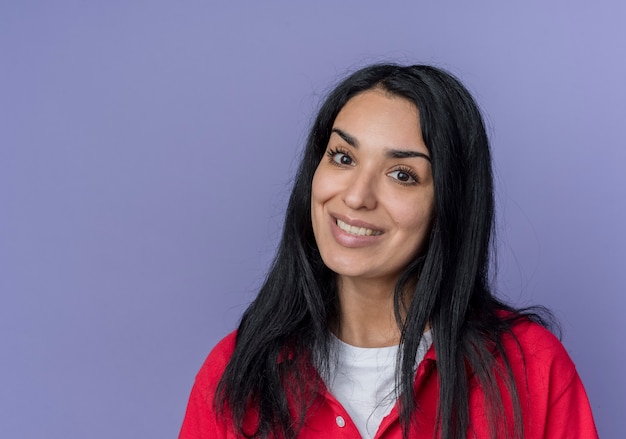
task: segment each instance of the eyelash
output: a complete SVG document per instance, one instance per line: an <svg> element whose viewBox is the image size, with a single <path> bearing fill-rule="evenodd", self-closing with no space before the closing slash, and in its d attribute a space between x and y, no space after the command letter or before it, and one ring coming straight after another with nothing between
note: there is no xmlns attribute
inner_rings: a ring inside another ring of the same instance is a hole
<svg viewBox="0 0 626 439"><path fill-rule="evenodd" d="M406 174L410 176L413 180L414 181L406 182L396 179L395 179L398 183L407 186L416 185L419 181L417 174L410 168L404 167L405 166L401 166L393 170L392 172L401 172Z"/></svg>
<svg viewBox="0 0 626 439"><path fill-rule="evenodd" d="M340 147L329 149L326 154L328 158L330 164L338 167L347 166L336 161L335 158L338 154L342 154L350 158L350 160L355 161L350 155L347 150ZM411 186L417 184L419 181L417 174L410 168L402 166L400 166L397 168L390 172L401 172L406 174L411 177L413 181L405 182L395 178L394 179L397 183L406 186Z"/></svg>
<svg viewBox="0 0 626 439"><path fill-rule="evenodd" d="M344 149L340 147L336 147L338 148L332 148L327 151L326 155L328 156L329 162L332 165L341 167L342 166L346 166L346 165L339 163L335 160L335 158L338 154L342 154L350 158L350 160L354 161L354 160L350 155L347 150Z"/></svg>

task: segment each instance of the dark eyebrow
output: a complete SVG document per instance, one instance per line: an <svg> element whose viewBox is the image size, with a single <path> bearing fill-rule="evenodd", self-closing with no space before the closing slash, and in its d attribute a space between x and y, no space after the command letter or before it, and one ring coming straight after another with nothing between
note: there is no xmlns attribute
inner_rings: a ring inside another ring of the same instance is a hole
<svg viewBox="0 0 626 439"><path fill-rule="evenodd" d="M426 159L428 162L432 162L429 156L423 153L417 151L409 150L397 150L393 149L391 150L387 150L385 155L389 158L402 159L406 158L419 157Z"/></svg>
<svg viewBox="0 0 626 439"><path fill-rule="evenodd" d="M359 144L358 140L354 137L337 128L333 128L332 131L333 132L337 134L345 141L350 145L356 148L359 148Z"/></svg>
<svg viewBox="0 0 626 439"><path fill-rule="evenodd" d="M409 150L404 150L388 149L385 154L388 158L399 159L418 157L424 158L431 163L430 157L423 153L417 151ZM357 139L338 128L333 128L332 131L341 137L347 143L355 148L359 148L359 143Z"/></svg>

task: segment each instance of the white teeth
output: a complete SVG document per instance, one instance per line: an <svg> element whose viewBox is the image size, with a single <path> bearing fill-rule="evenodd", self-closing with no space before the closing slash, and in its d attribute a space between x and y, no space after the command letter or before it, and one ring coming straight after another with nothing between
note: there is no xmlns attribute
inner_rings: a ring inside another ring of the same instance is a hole
<svg viewBox="0 0 626 439"><path fill-rule="evenodd" d="M336 223L340 229L348 233L359 236L369 236L373 235L376 236L381 234L381 232L370 229L359 227L352 226L338 219L337 219Z"/></svg>

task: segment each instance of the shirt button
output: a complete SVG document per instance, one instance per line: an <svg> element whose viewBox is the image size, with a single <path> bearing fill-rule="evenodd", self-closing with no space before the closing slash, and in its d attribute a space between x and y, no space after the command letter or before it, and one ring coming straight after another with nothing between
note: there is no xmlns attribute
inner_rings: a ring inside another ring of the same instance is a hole
<svg viewBox="0 0 626 439"><path fill-rule="evenodd" d="M336 423L339 427L343 428L345 425L345 421L343 417L341 416L337 416L336 419Z"/></svg>

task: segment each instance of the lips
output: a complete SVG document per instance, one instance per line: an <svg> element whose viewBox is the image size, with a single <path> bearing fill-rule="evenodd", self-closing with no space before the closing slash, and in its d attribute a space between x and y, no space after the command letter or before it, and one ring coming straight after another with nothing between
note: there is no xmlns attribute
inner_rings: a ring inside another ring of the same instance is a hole
<svg viewBox="0 0 626 439"><path fill-rule="evenodd" d="M351 225L339 219L336 219L336 223L339 228L345 232L357 236L377 236L383 233L381 231L359 226Z"/></svg>

